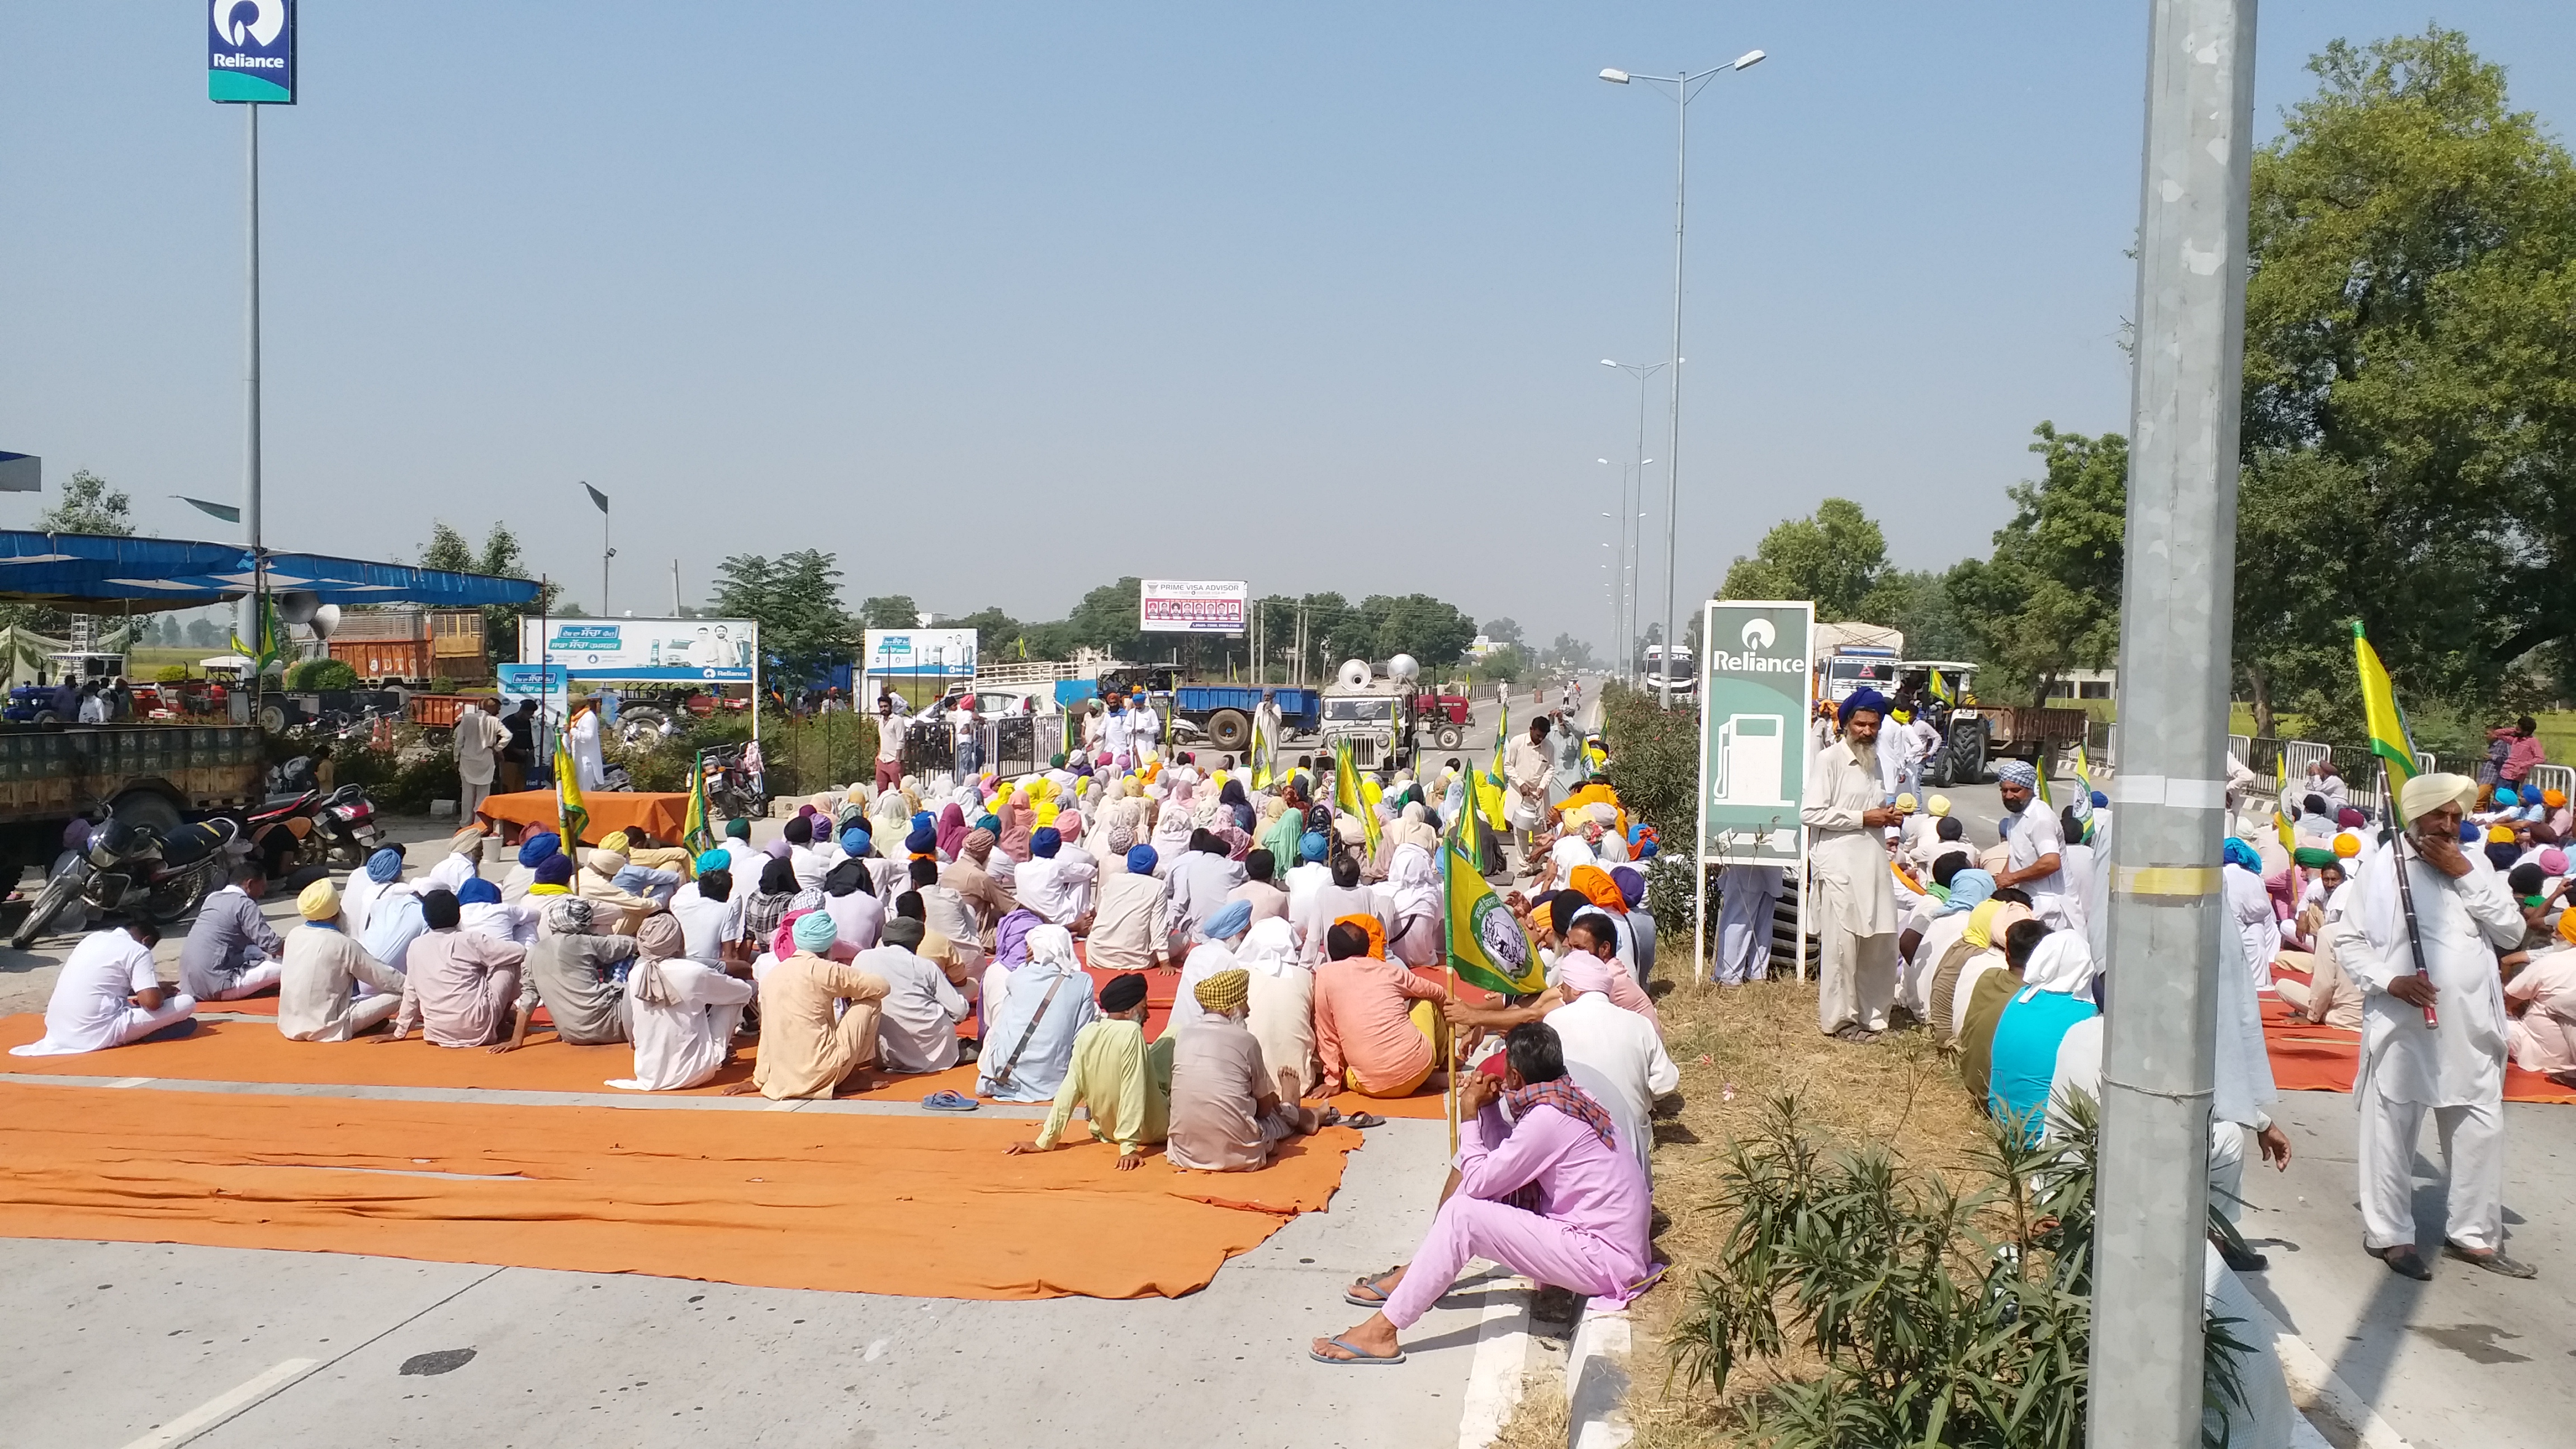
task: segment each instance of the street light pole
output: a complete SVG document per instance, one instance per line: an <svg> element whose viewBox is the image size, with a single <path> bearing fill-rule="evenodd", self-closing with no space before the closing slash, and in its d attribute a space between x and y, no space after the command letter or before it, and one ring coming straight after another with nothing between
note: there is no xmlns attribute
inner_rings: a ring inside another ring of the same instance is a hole
<svg viewBox="0 0 2576 1449"><path fill-rule="evenodd" d="M1698 88L1720 73L1745 70L1767 57L1759 49L1747 52L1728 65L1696 73L1684 72L1671 77L1638 76L1615 69L1602 70L1600 79L1626 86L1634 78L1675 87L1677 144L1676 167L1675 252L1671 356L1675 359L1670 394L1665 560L1666 602L1658 703L1667 710L1671 707L1672 653L1675 646L1678 473L1678 438L1681 384L1684 260L1685 256L1687 109Z"/></svg>
<svg viewBox="0 0 2576 1449"><path fill-rule="evenodd" d="M244 522L248 548L253 560L253 590L244 598L238 636L256 657L263 649L261 601L264 579L262 560L262 421L259 184L259 103L245 103L247 135L246 204L246 405ZM259 686L255 677L253 684L254 699Z"/></svg>
<svg viewBox="0 0 2576 1449"><path fill-rule="evenodd" d="M1624 657L1622 672L1634 683L1636 608L1637 557L1642 538L1631 541L1632 513L1642 518L1642 511L1629 508L1623 492L1622 515L1622 547L1625 575L1625 636L1618 642ZM1601 364L1633 375L1640 385L1634 471L1638 500L1641 504L1646 484L1643 469L1655 461L1643 456L1648 383L1653 374L1672 363L1630 364L1604 358Z"/></svg>
<svg viewBox="0 0 2576 1449"><path fill-rule="evenodd" d="M2120 1009L2108 1015L2102 1079L2088 1444L2094 1449L2186 1449L2199 1443L2203 1407L2204 1267L2219 971L2223 922L2219 863L2230 674L2256 0L2153 0L2139 232L2131 462L2121 618L2122 742L2108 927L2108 976Z"/></svg>

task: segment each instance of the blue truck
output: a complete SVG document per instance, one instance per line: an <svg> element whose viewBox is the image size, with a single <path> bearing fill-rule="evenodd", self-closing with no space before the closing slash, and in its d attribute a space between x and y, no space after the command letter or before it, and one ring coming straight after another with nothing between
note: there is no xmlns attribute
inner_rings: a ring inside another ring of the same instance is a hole
<svg viewBox="0 0 2576 1449"><path fill-rule="evenodd" d="M1216 749L1232 751L1247 749L1251 744L1253 716L1266 690L1262 685L1181 685L1172 692L1172 705L1180 719L1198 727ZM1322 698L1317 690L1281 686L1268 688L1279 711L1285 732L1315 734L1322 728Z"/></svg>

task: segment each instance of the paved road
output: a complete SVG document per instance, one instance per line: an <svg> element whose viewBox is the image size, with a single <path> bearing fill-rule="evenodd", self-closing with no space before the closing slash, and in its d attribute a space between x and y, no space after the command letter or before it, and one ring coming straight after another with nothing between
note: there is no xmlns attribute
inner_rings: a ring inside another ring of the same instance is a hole
<svg viewBox="0 0 2576 1449"><path fill-rule="evenodd" d="M73 1448L306 1444L627 1446L702 1445L716 1433L756 1446L898 1446L1001 1442L1121 1443L1146 1427L1176 1443L1411 1448L1460 1442L1463 1423L1488 1425L1528 1353L1526 1295L1507 1280L1465 1284L1411 1334L1401 1369L1332 1370L1306 1361L1303 1344L1363 1316L1339 1300L1343 1284L1411 1256L1436 1204L1446 1145L1441 1123L1397 1121L1368 1133L1327 1213L1302 1216L1185 1300L984 1302L731 1287L683 1280L183 1246L0 1239L0 1445ZM69 938L23 953L0 950L0 1013L42 1010ZM545 1101L637 1107L630 1094L547 1094ZM415 820L393 830L405 841L443 840L449 828ZM193 1417L202 1432L171 1440L154 1430ZM890 1104L841 1103L807 1110L914 1111ZM176 977L176 933L159 948L165 977ZM293 921L290 901L266 903L281 932ZM421 1355L473 1354L442 1373ZM389 1088L368 1096L454 1096Z"/></svg>
<svg viewBox="0 0 2576 1449"><path fill-rule="evenodd" d="M2400 1277L2360 1251L2353 1098L2340 1093L2292 1092L2273 1111L2293 1141L2294 1161L2284 1173L2248 1169L2246 1235L2272 1259L2272 1270L2246 1278L2260 1300L2418 1449L2557 1449L2576 1441L2576 1320L2568 1312L2576 1265L2576 1107L2508 1103L2506 1219L2510 1251L2539 1268L2541 1277L2517 1283L2436 1257L2443 1211L2438 1142L2428 1129L2416 1167L2418 1222L2428 1225L2419 1241L2437 1276L2423 1285Z"/></svg>

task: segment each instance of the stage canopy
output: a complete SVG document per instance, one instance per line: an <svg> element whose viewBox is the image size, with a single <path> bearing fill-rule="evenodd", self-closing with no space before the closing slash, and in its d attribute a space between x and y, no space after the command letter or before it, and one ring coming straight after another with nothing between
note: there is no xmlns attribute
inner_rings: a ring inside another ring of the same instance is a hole
<svg viewBox="0 0 2576 1449"><path fill-rule="evenodd" d="M246 547L232 543L0 530L0 602L42 605L79 612L124 613L192 608L238 600L253 587L253 560ZM533 581L299 553L269 553L266 584L272 594L303 591L317 595L319 602L338 605L403 604L443 607L530 604L540 587Z"/></svg>

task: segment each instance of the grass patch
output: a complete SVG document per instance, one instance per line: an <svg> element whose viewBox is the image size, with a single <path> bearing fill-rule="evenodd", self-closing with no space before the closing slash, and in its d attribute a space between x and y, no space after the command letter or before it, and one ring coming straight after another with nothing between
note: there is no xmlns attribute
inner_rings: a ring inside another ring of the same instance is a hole
<svg viewBox="0 0 2576 1449"><path fill-rule="evenodd" d="M1664 1281L1634 1305L1635 1345L1627 1410L1640 1449L1706 1449L1743 1444L1733 1407L1767 1386L1766 1372L1798 1373L1814 1367L1794 1357L1740 1373L1721 1402L1668 1385L1662 1368L1665 1337L1688 1304L1683 1290L1720 1249L1726 1222L1705 1208L1716 1196L1723 1150L1736 1136L1752 1134L1769 1097L1798 1093L1813 1127L1845 1137L1886 1142L1904 1162L1965 1184L1975 1179L1984 1119L1949 1065L1920 1029L1892 1034L1866 1047L1837 1042L1817 1031L1815 985L1776 978L1734 989L1680 984L1660 1000L1668 1050L1680 1069L1682 1108L1655 1123L1655 1202L1669 1220L1656 1245L1671 1264Z"/></svg>

